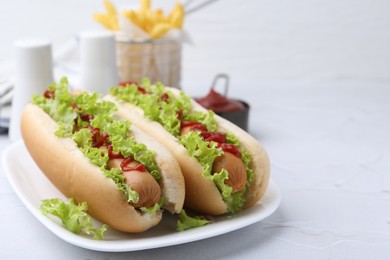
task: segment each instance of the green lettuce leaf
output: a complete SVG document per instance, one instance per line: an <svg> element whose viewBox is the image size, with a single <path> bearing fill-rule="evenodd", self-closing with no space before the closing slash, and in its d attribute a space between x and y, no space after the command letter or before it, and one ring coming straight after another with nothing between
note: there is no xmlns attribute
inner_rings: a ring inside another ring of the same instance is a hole
<svg viewBox="0 0 390 260"><path fill-rule="evenodd" d="M106 177L112 179L115 183L117 187L125 196L127 201L136 203L139 201L139 197L138 193L130 188L125 182L125 178L123 174L121 174L121 170L117 168L112 168L109 170L103 167L101 167L101 169Z"/></svg>
<svg viewBox="0 0 390 260"><path fill-rule="evenodd" d="M254 176L253 170L250 167L250 165L252 158L251 154L241 147L239 141L235 135L231 133L227 133L226 138L228 143L234 144L235 146L239 148L240 154L241 152L242 157L241 159L246 169L247 177L247 183L246 187L250 187L248 186L252 183Z"/></svg>
<svg viewBox="0 0 390 260"><path fill-rule="evenodd" d="M130 122L122 120L118 120L106 125L105 129L109 136L109 139L112 145L115 152L120 152L124 157L131 156L137 161L144 164L149 173L158 181L160 180L161 176L161 172L155 160L155 152L147 148L144 144L138 143L137 144L133 137L129 137L130 126Z"/></svg>
<svg viewBox="0 0 390 260"><path fill-rule="evenodd" d="M153 85L152 86L148 80L144 79L142 82L141 86L149 94L143 94L138 90L138 86L136 84L132 84L125 87L114 87L110 89L110 94L114 96L119 100L122 100L133 104L139 107L143 110L146 117L163 125L166 130L175 136L179 136L180 132L180 121L177 116L177 111L189 111L191 108L191 99L182 93L179 97L176 97L160 83ZM164 100L161 97L166 94L168 98Z"/></svg>
<svg viewBox="0 0 390 260"><path fill-rule="evenodd" d="M221 193L222 198L226 203L228 207L228 212L234 213L240 210L245 203L244 198L245 189L239 192L232 193L232 187L228 185L224 182L228 177L228 173L224 168L218 173L212 173L212 166L215 158L223 154L222 148L217 148L217 142L207 142L201 137L200 132L196 131L191 131L186 134L180 139L180 143L185 146L189 155L196 158L203 167L203 175L213 181ZM250 158L245 157L246 161L243 161L247 171L247 173L252 174L251 181L253 178L253 171L249 167ZM250 154L245 153L247 157ZM247 180L247 187L249 183Z"/></svg>
<svg viewBox="0 0 390 260"><path fill-rule="evenodd" d="M140 207L140 210L145 213L151 214L155 214L160 211L160 210L163 206L165 202L165 199L162 195L160 199L154 206L148 207Z"/></svg>
<svg viewBox="0 0 390 260"><path fill-rule="evenodd" d="M205 219L203 216L194 216L192 217L187 215L184 209L180 211L179 218L177 222L177 231L183 231L189 229L203 226L208 224L210 221Z"/></svg>
<svg viewBox="0 0 390 260"><path fill-rule="evenodd" d="M216 157L217 157L223 154L222 148L217 148L217 142L208 142L203 139L199 131L191 131L181 137L179 143L186 147L187 151L190 156L195 157L202 166L203 166L204 170L203 174L207 177L210 177L212 174L212 165Z"/></svg>
<svg viewBox="0 0 390 260"><path fill-rule="evenodd" d="M228 178L228 172L225 170L227 169L222 169L221 172L217 173L214 173L211 178L213 178L212 179L220 191L223 198L225 199L231 196L233 188L225 183L225 179L226 181Z"/></svg>
<svg viewBox="0 0 390 260"><path fill-rule="evenodd" d="M62 78L58 84L54 83L50 86L49 86L48 90L55 90L55 94L53 99L47 99L42 96L33 95L32 99L32 103L37 105L43 109L54 120L59 124L59 128L56 132L57 135L61 137L67 137L71 135L73 128L73 123L75 118L77 118L77 113L71 105L72 103L72 96L68 90L68 82L66 78Z"/></svg>
<svg viewBox="0 0 390 260"><path fill-rule="evenodd" d="M199 111L195 112L194 112L185 116L185 120L191 121L195 121L200 122L206 127L208 131L215 132L213 131L218 131L218 127L215 120L215 113L211 110L209 110L205 113Z"/></svg>
<svg viewBox="0 0 390 260"><path fill-rule="evenodd" d="M64 124L64 123L60 121L58 122L57 123L58 127L56 131L55 130L55 135L62 138L69 137L73 136L72 135L72 127L68 124Z"/></svg>
<svg viewBox="0 0 390 260"><path fill-rule="evenodd" d="M83 232L88 235L92 234L94 239L104 239L104 233L108 226L103 224L100 228L94 228L92 222L91 218L86 213L88 206L86 202L79 203L79 205L75 204L74 200L70 198L67 203L57 198L52 199L44 200L40 206L41 212L45 215L53 215L61 219L62 223L66 229L76 234L80 234Z"/></svg>
<svg viewBox="0 0 390 260"><path fill-rule="evenodd" d="M91 147L92 145L92 134L89 129L84 129L86 128L82 129L73 134L72 138L76 143L78 146L79 147Z"/></svg>
<svg viewBox="0 0 390 260"><path fill-rule="evenodd" d="M243 190L233 193L231 193L231 195L227 197L224 197L224 199L228 207L229 212L234 213L235 213L241 210L245 203L244 196L246 189L243 189Z"/></svg>
<svg viewBox="0 0 390 260"><path fill-rule="evenodd" d="M80 148L81 150L84 154L91 162L92 163L100 167L105 167L109 159L107 149L95 148L96 147L86 146L88 147L84 147Z"/></svg>

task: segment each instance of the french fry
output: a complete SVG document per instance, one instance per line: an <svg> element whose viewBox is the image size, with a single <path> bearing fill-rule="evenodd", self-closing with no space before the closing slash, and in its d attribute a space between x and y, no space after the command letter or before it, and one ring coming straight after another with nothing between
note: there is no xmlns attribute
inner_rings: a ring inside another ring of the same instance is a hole
<svg viewBox="0 0 390 260"><path fill-rule="evenodd" d="M108 15L102 14L97 13L93 16L96 21L100 23L106 28L113 31L118 31L119 28L116 18L107 16Z"/></svg>
<svg viewBox="0 0 390 260"><path fill-rule="evenodd" d="M119 23L116 15L115 17L111 16L110 18L110 20L111 26L113 31L119 31Z"/></svg>
<svg viewBox="0 0 390 260"><path fill-rule="evenodd" d="M147 12L145 12L145 30L149 33L151 32L155 24L153 17L153 12L151 10L147 10Z"/></svg>
<svg viewBox="0 0 390 260"><path fill-rule="evenodd" d="M152 21L153 25L155 25L159 23L167 23L168 21L164 14L163 10L159 9L157 9L155 10L150 12L150 18Z"/></svg>
<svg viewBox="0 0 390 260"><path fill-rule="evenodd" d="M140 28L142 28L143 27L141 21L140 22L136 12L132 10L126 10L122 12L122 15L125 17L135 25L139 27Z"/></svg>
<svg viewBox="0 0 390 260"><path fill-rule="evenodd" d="M104 0L104 5L108 16L116 16L117 14L117 12L115 6L108 0Z"/></svg>
<svg viewBox="0 0 390 260"><path fill-rule="evenodd" d="M161 9L157 9L156 11L156 15L158 18L159 22L169 22L168 19L168 17L164 15L164 11Z"/></svg>
<svg viewBox="0 0 390 260"><path fill-rule="evenodd" d="M160 38L166 34L172 27L170 24L166 23L160 23L155 25L150 33L150 37L153 39L157 39Z"/></svg>
<svg viewBox="0 0 390 260"><path fill-rule="evenodd" d="M172 16L172 18L170 20L170 24L171 24L173 28L181 29L183 25L183 17L184 19L183 13L179 12L175 12Z"/></svg>
<svg viewBox="0 0 390 260"><path fill-rule="evenodd" d="M135 25L147 33L152 39L156 39L162 37L170 30L174 28L181 29L183 26L184 18L185 14L184 7L181 3L177 2L169 14L165 16L162 9L151 10L151 0L140 0L140 6L138 10L124 10L121 14ZM96 13L93 18L108 29L115 31L119 30L118 16L117 11L113 3L108 0L103 0L106 13Z"/></svg>
<svg viewBox="0 0 390 260"><path fill-rule="evenodd" d="M178 15L175 13L183 13L184 15L184 6L180 3L177 2L174 7L171 11L168 16L168 19L171 21L172 20L174 15Z"/></svg>
<svg viewBox="0 0 390 260"><path fill-rule="evenodd" d="M151 1L149 0L141 0L141 10L145 10L143 11L150 10L151 8Z"/></svg>
<svg viewBox="0 0 390 260"><path fill-rule="evenodd" d="M180 3L176 3L174 7L169 15L169 21L174 28L181 29L183 25L185 12L184 10L184 6Z"/></svg>
<svg viewBox="0 0 390 260"><path fill-rule="evenodd" d="M118 31L119 30L119 26L117 17L117 13L115 8L113 4L108 0L104 0L104 4L106 13L97 13L93 15L94 19L100 23L105 27L110 30L114 31Z"/></svg>
<svg viewBox="0 0 390 260"><path fill-rule="evenodd" d="M93 18L98 22L104 26L106 28L110 30L113 30L111 23L109 19L105 14L97 13L95 14L94 14Z"/></svg>
<svg viewBox="0 0 390 260"><path fill-rule="evenodd" d="M147 27L147 14L148 10L146 9L141 9L135 12L140 23L141 27L144 31L148 32Z"/></svg>

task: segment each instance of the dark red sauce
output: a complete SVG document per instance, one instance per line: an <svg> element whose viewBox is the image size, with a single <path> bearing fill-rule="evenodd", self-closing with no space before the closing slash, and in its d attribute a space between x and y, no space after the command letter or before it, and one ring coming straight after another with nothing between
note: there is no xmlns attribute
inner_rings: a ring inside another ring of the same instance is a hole
<svg viewBox="0 0 390 260"><path fill-rule="evenodd" d="M222 149L224 152L228 152L239 158L241 158L241 154L239 150L232 144L226 143L219 143L217 146L217 147Z"/></svg>
<svg viewBox="0 0 390 260"><path fill-rule="evenodd" d="M181 128L190 127L190 130L197 131L197 130L200 131L207 131L207 129L204 125L199 122L191 121L181 121Z"/></svg>
<svg viewBox="0 0 390 260"><path fill-rule="evenodd" d="M54 98L55 92L54 90L46 90L43 95L44 95L45 98L50 99Z"/></svg>
<svg viewBox="0 0 390 260"><path fill-rule="evenodd" d="M120 165L123 172L124 171L140 171L142 172L146 170L144 165L142 164L140 164L136 166L129 166L129 164L135 160L131 157L128 157L122 161Z"/></svg>
<svg viewBox="0 0 390 260"><path fill-rule="evenodd" d="M81 110L77 105L76 103L72 103L69 105L77 111L81 111Z"/></svg>
<svg viewBox="0 0 390 260"><path fill-rule="evenodd" d="M150 92L146 91L146 89L142 87L137 83L139 82L125 81L124 82L120 82L119 85L121 87L125 87L130 85L134 85L133 84L137 86L138 91L143 94L153 94Z"/></svg>
<svg viewBox="0 0 390 260"><path fill-rule="evenodd" d="M204 125L199 122L193 121L181 121L181 128L188 127L190 127L190 130L195 131L200 131L203 139L208 142L213 142L211 141L218 143L217 147L222 149L224 152L228 152L239 158L241 158L241 154L235 145L227 143L226 136L226 134L221 132L215 132L207 131L207 129Z"/></svg>
<svg viewBox="0 0 390 260"><path fill-rule="evenodd" d="M89 129L92 134L92 146L98 148L106 144L106 142L109 137L110 136L106 133L101 134L99 129L97 128L93 128L92 126L88 126Z"/></svg>
<svg viewBox="0 0 390 260"><path fill-rule="evenodd" d="M166 101L169 99L169 95L166 93L165 93L161 96L160 100L165 102Z"/></svg>
<svg viewBox="0 0 390 260"><path fill-rule="evenodd" d="M147 91L142 87L138 86L138 91L143 94L150 94L152 93Z"/></svg>
<svg viewBox="0 0 390 260"><path fill-rule="evenodd" d="M80 114L80 118L84 121L89 121L93 119L95 117L93 115L89 114Z"/></svg>
<svg viewBox="0 0 390 260"><path fill-rule="evenodd" d="M109 159L111 159L124 158L122 154L118 153L115 153L113 150L113 148L111 144L107 145L107 147Z"/></svg>
<svg viewBox="0 0 390 260"><path fill-rule="evenodd" d="M201 135L204 139L204 140L209 142L213 141L219 143L226 143L226 135L225 133L217 132L202 131L201 134Z"/></svg>
<svg viewBox="0 0 390 260"><path fill-rule="evenodd" d="M212 88L207 96L206 96L202 98L196 99L197 102L207 109L210 109L218 113L225 112L229 112L233 111L244 110L245 108L244 104L236 100L233 100L229 99L222 95L217 92Z"/></svg>
<svg viewBox="0 0 390 260"><path fill-rule="evenodd" d="M125 82L121 82L120 81L119 86L124 87L128 85L130 85L134 84L138 86L138 82L128 81L123 81Z"/></svg>
<svg viewBox="0 0 390 260"><path fill-rule="evenodd" d="M179 120L182 120L183 112L183 110L179 110L175 113L177 113L177 116Z"/></svg>

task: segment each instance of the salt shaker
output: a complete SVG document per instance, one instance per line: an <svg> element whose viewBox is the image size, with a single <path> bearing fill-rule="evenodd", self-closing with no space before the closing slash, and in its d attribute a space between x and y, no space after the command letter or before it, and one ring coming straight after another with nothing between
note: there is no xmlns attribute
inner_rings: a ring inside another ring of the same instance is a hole
<svg viewBox="0 0 390 260"><path fill-rule="evenodd" d="M79 34L80 44L80 88L90 91L98 92L102 94L106 94L109 88L118 84L118 74L116 66L115 38L113 33L102 31L92 31L88 32L83 32Z"/></svg>
<svg viewBox="0 0 390 260"><path fill-rule="evenodd" d="M20 123L21 115L24 108L31 98L33 94L42 94L53 81L52 54L51 44L49 40L45 39L23 39L15 42L14 45L16 49L15 85L14 94L12 100L12 107L10 123L9 136L12 142L21 138Z"/></svg>

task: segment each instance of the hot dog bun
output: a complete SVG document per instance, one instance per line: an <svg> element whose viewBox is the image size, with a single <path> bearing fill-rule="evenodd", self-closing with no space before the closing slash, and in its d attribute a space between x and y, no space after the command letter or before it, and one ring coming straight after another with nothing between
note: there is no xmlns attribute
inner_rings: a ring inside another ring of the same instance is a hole
<svg viewBox="0 0 390 260"><path fill-rule="evenodd" d="M141 129L154 137L172 152L179 163L185 179L186 189L185 207L203 213L214 215L220 215L228 212L228 207L223 199L219 190L213 181L203 176L203 169L201 165L195 158L190 156L184 146L180 144L178 139L171 134L159 123L151 120L144 116L144 111L136 106L127 102L116 99L114 96L108 95L105 99L115 102L119 108L117 113L119 117L127 119L131 121ZM218 126L218 131L225 133L231 132L238 138L242 147L251 154L252 158L250 166L254 173L254 178L244 195L245 203L243 207L246 208L256 204L264 194L267 188L270 176L270 164L268 156L265 150L257 140L246 132L232 123L216 115L215 119ZM193 111L208 112L193 100L191 102ZM179 96L180 92L179 90L167 87L175 96Z"/></svg>
<svg viewBox="0 0 390 260"><path fill-rule="evenodd" d="M144 231L159 223L162 217L161 210L155 214L142 213L129 204L125 199L122 193L111 179L105 177L99 167L91 163L78 148L72 138L59 138L54 134L58 127L57 123L39 107L28 103L23 113L21 121L21 129L24 142L30 154L41 170L60 191L67 197L73 198L78 202L87 202L90 215L113 228L121 231L135 233ZM143 143L156 152L155 160L161 170L162 177L159 183L163 194L166 200L164 207L173 213L181 210L184 199L184 180L180 172L179 166L169 151L134 126L132 126L132 132L137 142Z"/></svg>

